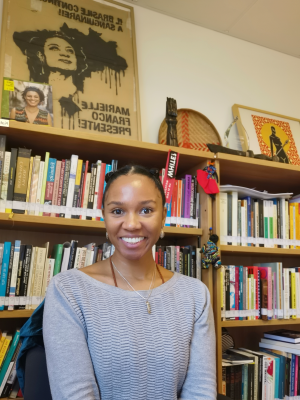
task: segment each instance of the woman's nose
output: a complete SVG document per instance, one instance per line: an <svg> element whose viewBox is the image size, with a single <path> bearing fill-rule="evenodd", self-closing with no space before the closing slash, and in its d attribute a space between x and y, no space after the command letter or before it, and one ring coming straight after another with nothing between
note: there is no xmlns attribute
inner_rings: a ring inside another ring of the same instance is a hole
<svg viewBox="0 0 300 400"><path fill-rule="evenodd" d="M140 223L139 216L135 213L127 213L124 220L123 227L126 229L132 230L139 229L141 225Z"/></svg>
<svg viewBox="0 0 300 400"><path fill-rule="evenodd" d="M60 55L61 57L70 58L70 55L66 53L60 53Z"/></svg>

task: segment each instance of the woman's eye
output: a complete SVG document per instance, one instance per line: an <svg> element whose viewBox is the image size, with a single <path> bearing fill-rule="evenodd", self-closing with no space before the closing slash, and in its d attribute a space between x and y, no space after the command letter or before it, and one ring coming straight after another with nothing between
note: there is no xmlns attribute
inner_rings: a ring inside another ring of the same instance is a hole
<svg viewBox="0 0 300 400"><path fill-rule="evenodd" d="M53 46L55 45L49 47L50 50L55 50L53 51L59 50L58 46Z"/></svg>
<svg viewBox="0 0 300 400"><path fill-rule="evenodd" d="M141 210L142 215L143 214L150 214L152 211L152 209L145 207Z"/></svg>
<svg viewBox="0 0 300 400"><path fill-rule="evenodd" d="M115 209L111 212L115 215L122 215L123 211L120 209Z"/></svg>
<svg viewBox="0 0 300 400"><path fill-rule="evenodd" d="M67 52L71 54L74 54L74 50L70 49L68 49Z"/></svg>

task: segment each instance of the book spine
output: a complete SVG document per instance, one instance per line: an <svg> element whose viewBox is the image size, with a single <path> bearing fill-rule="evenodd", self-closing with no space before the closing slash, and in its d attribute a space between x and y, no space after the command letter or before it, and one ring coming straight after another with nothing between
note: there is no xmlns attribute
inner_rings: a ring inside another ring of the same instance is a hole
<svg viewBox="0 0 300 400"><path fill-rule="evenodd" d="M284 268L283 270L284 288L284 319L288 319L290 318L289 311L289 299L290 295L289 284L289 272L287 268Z"/></svg>
<svg viewBox="0 0 300 400"><path fill-rule="evenodd" d="M53 254L52 258L56 259L55 260L54 270L53 274L54 276L58 274L59 273L61 268L61 264L63 252L63 246L62 244L58 244L54 246L52 255Z"/></svg>
<svg viewBox="0 0 300 400"><path fill-rule="evenodd" d="M36 199L37 192L38 180L40 164L41 157L39 156L35 156L34 158L32 170L31 180L29 196L29 200L28 198L29 203L35 203ZM28 215L34 215L34 210L29 210L28 213Z"/></svg>
<svg viewBox="0 0 300 400"><path fill-rule="evenodd" d="M277 237L280 239L282 239L281 222L281 218L280 203L280 199L277 199L276 207L277 213ZM281 248L282 246L283 245L278 245L278 248Z"/></svg>
<svg viewBox="0 0 300 400"><path fill-rule="evenodd" d="M71 164L71 160L67 159L69 160L65 160L65 164L64 177L62 194L61 201L61 206L66 206L67 200L68 191L69 181L70 172ZM60 217L64 218L65 217L65 213L60 213Z"/></svg>
<svg viewBox="0 0 300 400"><path fill-rule="evenodd" d="M6 357L3 363L2 367L0 371L0 385L1 385L8 367L9 367L9 365L13 356L19 342L20 332L21 331L17 330L12 341L11 345L9 349Z"/></svg>
<svg viewBox="0 0 300 400"><path fill-rule="evenodd" d="M231 266L228 266L230 273L230 310L235 310L235 303L236 299L235 292L235 266L229 265ZM232 319L236 319L234 318L229 318Z"/></svg>
<svg viewBox="0 0 300 400"><path fill-rule="evenodd" d="M166 246L166 268L167 270L171 270L171 246Z"/></svg>
<svg viewBox="0 0 300 400"><path fill-rule="evenodd" d="M232 234L233 237L236 238L238 234L237 230L238 220L237 221L238 215L238 192L232 192ZM232 241L232 245L235 246L239 245L238 244L236 239L233 239Z"/></svg>
<svg viewBox="0 0 300 400"><path fill-rule="evenodd" d="M34 158L32 157L30 157L29 169L28 180L26 196L25 202L28 203L29 203L30 194L31 186L32 175L33 167ZM25 214L27 215L28 214L28 210L25 210Z"/></svg>
<svg viewBox="0 0 300 400"><path fill-rule="evenodd" d="M7 282L5 294L6 300L5 298L6 302L4 308L6 310L8 310L8 302L10 289L12 273L13 266L13 262L15 246L16 245L12 244L10 253L8 270L7 277Z"/></svg>
<svg viewBox="0 0 300 400"><path fill-rule="evenodd" d="M97 209L102 209L103 192L105 176L106 167L106 163L104 163L102 162L100 174L99 183L98 193L97 204ZM101 214L101 217L96 217L96 220L99 222L102 216Z"/></svg>
<svg viewBox="0 0 300 400"><path fill-rule="evenodd" d="M252 240L255 236L255 226L254 209L254 201L251 197L250 199L250 203L251 217L251 236ZM252 241L251 246L254 246L253 240Z"/></svg>
<svg viewBox="0 0 300 400"><path fill-rule="evenodd" d="M243 266L240 266L238 267L239 271L239 310L243 310L244 293L243 292L244 288L244 284L243 279L244 278L243 273ZM240 317L237 319L242 320L243 320L243 317Z"/></svg>
<svg viewBox="0 0 300 400"><path fill-rule="evenodd" d="M228 211L227 212L228 217L227 224L227 235L230 237L232 237L232 193L228 193L227 204L228 207L227 208ZM232 245L232 238L231 240L227 242L228 245Z"/></svg>
<svg viewBox="0 0 300 400"><path fill-rule="evenodd" d="M10 162L11 156L11 152L5 152L4 162L3 171L2 181L1 192L1 199L3 200L7 200L7 192L8 188L9 172ZM0 208L0 212L5 212L5 206L1 206Z"/></svg>
<svg viewBox="0 0 300 400"><path fill-rule="evenodd" d="M289 201L285 200L285 235L287 240L289 237L289 226L288 209L288 202ZM289 248L288 244L287 246L286 244L285 248Z"/></svg>
<svg viewBox="0 0 300 400"><path fill-rule="evenodd" d="M26 200L27 191L30 166L31 150L25 149L20 148L18 154L16 171L13 198L14 202L15 201L25 202ZM18 209L13 209L13 212L21 214L24 214L24 210Z"/></svg>
<svg viewBox="0 0 300 400"><path fill-rule="evenodd" d="M23 294L27 296L27 300L26 304L25 309L30 309L31 307L31 291L32 283L34 275L34 270L36 263L37 251L37 247L32 247L32 252L30 261L29 272L28 281L27 290L28 291Z"/></svg>
<svg viewBox="0 0 300 400"><path fill-rule="evenodd" d="M78 201L80 194L80 187L82 175L83 160L80 160L79 158L77 165L77 169L76 173L75 184L73 200L72 206L74 207L78 207ZM76 215L71 215L72 220L73 219L76 219L80 217Z"/></svg>
<svg viewBox="0 0 300 400"><path fill-rule="evenodd" d="M67 269L72 269L74 268L75 258L77 247L78 245L78 241L73 240L71 243L70 251L70 255Z"/></svg>
<svg viewBox="0 0 300 400"><path fill-rule="evenodd" d="M96 179L97 173L97 166L96 164L92 164L91 171L90 185L89 190L87 208L89 209L93 209L94 198L95 188ZM85 218L88 220L92 220L92 217L88 216Z"/></svg>
<svg viewBox="0 0 300 400"><path fill-rule="evenodd" d="M202 249L198 248L196 250L196 278L200 280L201 280L201 250ZM178 272L177 269L176 271ZM177 254L178 256L178 253Z"/></svg>
<svg viewBox="0 0 300 400"><path fill-rule="evenodd" d="M220 243L222 245L227 245L227 242L224 237L226 237L228 232L227 233L228 225L228 194L225 192L221 192L219 193L220 205L220 216L221 214L220 222L220 236L221 234Z"/></svg>
<svg viewBox="0 0 300 400"><path fill-rule="evenodd" d="M49 152L46 152L45 157L45 161L43 174L42 185L41 191L40 204L44 204L46 187L47 176L49 159L50 155ZM39 212L39 214L41 217L43 213L41 212Z"/></svg>
<svg viewBox="0 0 300 400"><path fill-rule="evenodd" d="M83 202L83 208L86 209L87 209L88 202L89 192L91 177L91 173L87 173L85 185L85 188ZM85 214L84 216L83 214L81 219L85 220L86 218Z"/></svg>
<svg viewBox="0 0 300 400"><path fill-rule="evenodd" d="M62 198L63 188L64 178L65 172L66 160L62 160L61 163L61 168L59 180L58 194L57 199L57 204L58 206L62 205ZM58 213L57 212L56 217L58 217L61 215Z"/></svg>
<svg viewBox="0 0 300 400"><path fill-rule="evenodd" d="M84 178L83 183L81 198L81 203L80 207L83 208L84 208L84 199L86 191L86 187L87 179L88 169L89 161L86 161L85 170ZM82 215L81 214L80 219L84 219L86 218Z"/></svg>
<svg viewBox="0 0 300 400"><path fill-rule="evenodd" d="M191 192L191 186L192 176L190 175L186 175L185 180L186 184L185 189L185 205L184 218L189 219L190 217L190 210ZM188 227L191 225L186 225L184 226Z"/></svg>
<svg viewBox="0 0 300 400"><path fill-rule="evenodd" d="M73 201L75 186L75 181L76 177L78 160L78 156L77 155L73 155L71 156L70 165L70 169L68 185L66 202L66 206L70 209L73 205ZM65 215L65 218L71 218L71 212L67 212Z"/></svg>
<svg viewBox="0 0 300 400"><path fill-rule="evenodd" d="M177 207L178 189L178 180L175 180L173 188L173 191L170 203L169 203L171 206L171 217L170 226L176 227L177 223Z"/></svg>
<svg viewBox="0 0 300 400"><path fill-rule="evenodd" d="M255 238L258 239L260 237L259 232L260 227L259 224L260 224L259 217L259 205L258 201L255 201L254 204L254 210L255 228ZM259 247L259 245L256 241L256 247Z"/></svg>
<svg viewBox="0 0 300 400"><path fill-rule="evenodd" d="M101 166L102 163L99 159L96 164L96 172L95 187L93 203L93 209L96 210L97 210L98 201L99 191L100 179L101 171L102 167ZM96 216L91 219L96 220Z"/></svg>
<svg viewBox="0 0 300 400"><path fill-rule="evenodd" d="M42 161L40 161L40 165L39 172L37 190L36 199L35 203L38 204L40 204L42 188L43 178L45 166L45 163ZM39 211L37 210L36 209L34 213L37 217L39 215Z"/></svg>
<svg viewBox="0 0 300 400"><path fill-rule="evenodd" d="M23 272L24 265L25 259L25 251L26 247L25 245L21 245L20 248L20 253L18 265L17 278L16 282L15 297L19 297L20 295L21 284ZM16 305L15 303L14 309L19 309L19 305Z"/></svg>
<svg viewBox="0 0 300 400"><path fill-rule="evenodd" d="M263 200L258 199L259 215L259 236L262 240L264 237L264 215L263 204ZM264 247L264 244L260 242L259 247Z"/></svg>
<svg viewBox="0 0 300 400"><path fill-rule="evenodd" d="M31 289L31 294L34 299L33 300L41 296L42 292L45 262L46 258L46 249L44 248L37 248L37 256L35 269L34 274L33 285ZM31 309L35 309L38 305L38 301L33 301L31 307Z"/></svg>
<svg viewBox="0 0 300 400"><path fill-rule="evenodd" d="M296 319L296 306L297 308L296 301L296 276L295 272L291 272L291 302L292 316L291 314L292 319Z"/></svg>
<svg viewBox="0 0 300 400"><path fill-rule="evenodd" d="M46 188L45 193L44 204L46 204L51 205L52 203L54 187L55 176L56 166L56 159L50 158L49 158L47 175L46 182ZM43 211L43 216L50 216L50 213L44 212Z"/></svg>
<svg viewBox="0 0 300 400"><path fill-rule="evenodd" d="M195 184L194 177L191 177L191 191L190 208L190 219L193 219L194 217L194 205L195 207L194 200L195 188Z"/></svg>
<svg viewBox="0 0 300 400"><path fill-rule="evenodd" d="M55 174L53 191L52 204L53 205L58 205L58 198L59 188L61 169L62 161L57 161L56 164ZM56 213L51 213L50 216L52 217L56 217Z"/></svg>
<svg viewBox="0 0 300 400"><path fill-rule="evenodd" d="M81 208L81 204L83 192L84 179L85 175L86 164L83 164L82 169L81 180L80 184L80 188L78 197L77 206L79 208ZM78 219L80 219L80 215L79 215L75 217Z"/></svg>
<svg viewBox="0 0 300 400"><path fill-rule="evenodd" d="M179 227L181 226L181 218L182 200L182 182L183 181L179 180L177 182L178 189L177 198L177 208L176 213L177 221L176 226Z"/></svg>
<svg viewBox="0 0 300 400"><path fill-rule="evenodd" d="M29 277L29 272L31 259L32 251L32 245L26 245L25 251L25 255L23 264L23 268L21 281L20 288L20 297L26 296L27 294L28 283ZM20 309L25 309L25 305L21 304L20 303L19 308Z"/></svg>
<svg viewBox="0 0 300 400"><path fill-rule="evenodd" d="M4 297L6 293L7 282L10 256L11 248L11 243L9 242L5 242L4 244L3 255L1 272L0 289L0 297ZM4 310L4 305L0 306L0 311Z"/></svg>
<svg viewBox="0 0 300 400"><path fill-rule="evenodd" d="M239 294L239 267L235 267L235 310L239 310L239 301L240 303ZM236 320L239 320L239 317L235 317Z"/></svg>
<svg viewBox="0 0 300 400"><path fill-rule="evenodd" d="M17 157L18 151L16 148L12 148L11 151L11 156L9 170L8 182L7 195L7 201L11 201L13 200L14 192L14 188L16 171ZM7 207L5 210L6 213L10 213L12 212L12 208Z"/></svg>
<svg viewBox="0 0 300 400"><path fill-rule="evenodd" d="M6 136L4 135L0 135L0 199L2 198L1 195L1 191L3 179L4 166L5 156L6 140Z"/></svg>

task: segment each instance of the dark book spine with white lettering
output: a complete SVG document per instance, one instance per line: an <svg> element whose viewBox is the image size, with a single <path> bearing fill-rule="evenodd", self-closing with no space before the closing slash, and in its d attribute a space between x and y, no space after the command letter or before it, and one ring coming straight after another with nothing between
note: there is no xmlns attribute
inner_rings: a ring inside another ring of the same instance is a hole
<svg viewBox="0 0 300 400"><path fill-rule="evenodd" d="M97 164L92 164L91 167L91 177L89 191L88 197L88 201L87 208L89 209L93 209L94 197L96 180L97 170ZM85 218L88 220L92 220L92 217L88 216Z"/></svg>
<svg viewBox="0 0 300 400"><path fill-rule="evenodd" d="M61 201L61 206L66 206L67 197L69 181L70 170L71 164L71 160L69 159L67 160L65 160L65 166L64 177L62 194ZM60 217L64 218L65 217L65 213L60 213Z"/></svg>
<svg viewBox="0 0 300 400"><path fill-rule="evenodd" d="M28 295L27 294L28 283L29 277L30 267L32 251L32 245L26 245L24 262L23 265L22 277L21 278L20 291L19 295L20 297ZM19 305L19 309L25 309L25 305Z"/></svg>
<svg viewBox="0 0 300 400"><path fill-rule="evenodd" d="M18 297L20 296L21 281L22 279L23 267L25 260L25 255L26 245L21 244L20 249L19 261L18 268L17 276L16 287L15 296ZM14 309L19 309L19 306L15 304Z"/></svg>
<svg viewBox="0 0 300 400"><path fill-rule="evenodd" d="M15 246L12 242L11 247L9 262L7 277L7 281L5 294L5 298L9 298L10 287L12 274L13 262L14 252ZM4 305L4 310L8 310L8 305Z"/></svg>
<svg viewBox="0 0 300 400"><path fill-rule="evenodd" d="M9 170L8 181L7 196L6 200L8 201L12 201L14 196L14 187L15 181L16 167L18 150L16 148L12 148L11 150L11 154ZM8 213L12 212L12 208L6 207L5 212Z"/></svg>

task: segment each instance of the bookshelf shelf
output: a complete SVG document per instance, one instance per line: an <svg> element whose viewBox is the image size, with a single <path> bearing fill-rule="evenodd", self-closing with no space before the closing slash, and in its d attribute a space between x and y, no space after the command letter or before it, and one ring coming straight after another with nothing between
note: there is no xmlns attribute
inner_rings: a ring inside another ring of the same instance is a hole
<svg viewBox="0 0 300 400"><path fill-rule="evenodd" d="M53 217L33 216L21 214L14 214L10 219L10 214L4 213L0 213L0 223L2 229L14 229L30 231L36 231L59 232L59 233L71 231L73 235L78 234L92 235L99 234L105 235L105 226L103 221L80 220L76 219L57 218ZM202 236L202 229L193 228L164 227L165 236L170 237L182 236L186 237L197 236Z"/></svg>
<svg viewBox="0 0 300 400"><path fill-rule="evenodd" d="M243 321L233 320L221 321L221 326L225 328L234 327L234 328L243 327L258 326L262 327L277 326L298 325L300 325L300 319L287 319L289 320L281 319L274 319L267 321L259 320L255 320Z"/></svg>
<svg viewBox="0 0 300 400"><path fill-rule="evenodd" d="M34 310L17 310L9 311L3 310L5 311L0 311L0 319L9 318L29 318L32 314Z"/></svg>
<svg viewBox="0 0 300 400"><path fill-rule="evenodd" d="M221 245L220 247L222 254L224 254L228 255L232 254L236 255L238 252L239 254L252 255L258 254L265 255L270 255L291 256L295 256L300 255L300 249L293 249L273 248L259 247L241 246Z"/></svg>

